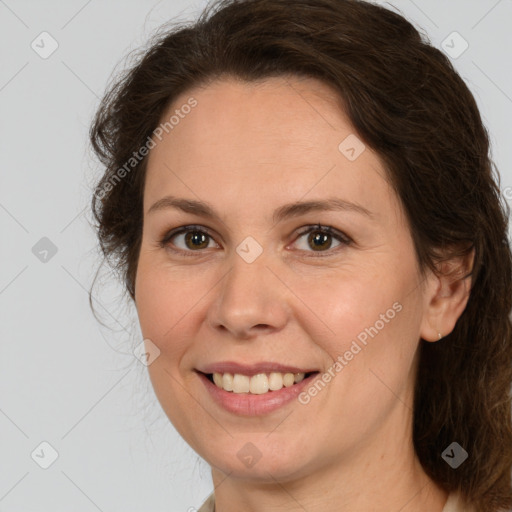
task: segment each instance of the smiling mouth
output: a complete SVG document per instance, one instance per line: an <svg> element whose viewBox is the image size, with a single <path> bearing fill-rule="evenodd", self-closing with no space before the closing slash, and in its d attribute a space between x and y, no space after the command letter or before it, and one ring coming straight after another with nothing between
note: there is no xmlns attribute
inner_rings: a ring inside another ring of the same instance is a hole
<svg viewBox="0 0 512 512"><path fill-rule="evenodd" d="M237 394L252 394L259 395L276 391L293 386L319 373L318 371L303 373L284 373L278 372L262 373L250 376L241 374L223 373L208 373L199 372L217 387L225 391Z"/></svg>

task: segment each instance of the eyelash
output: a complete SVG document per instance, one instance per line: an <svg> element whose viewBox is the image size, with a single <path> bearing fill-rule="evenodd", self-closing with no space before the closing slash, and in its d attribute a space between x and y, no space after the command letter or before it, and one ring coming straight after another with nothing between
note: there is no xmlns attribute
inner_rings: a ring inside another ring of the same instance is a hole
<svg viewBox="0 0 512 512"><path fill-rule="evenodd" d="M344 246L348 246L352 244L353 240L343 233L329 226L324 226L320 224L307 226L298 233L297 239L306 234L313 232L319 232L323 234L330 235L342 244L336 248L323 251L305 251L315 254L307 257L322 257L331 256L333 252L336 252ZM181 234L191 232L197 232L205 234L212 239L214 238L210 231L206 228L196 225L187 225L172 230L166 233L163 238L159 241L159 246L163 248L184 256L195 256L204 250L192 251L172 248L169 242L174 237Z"/></svg>

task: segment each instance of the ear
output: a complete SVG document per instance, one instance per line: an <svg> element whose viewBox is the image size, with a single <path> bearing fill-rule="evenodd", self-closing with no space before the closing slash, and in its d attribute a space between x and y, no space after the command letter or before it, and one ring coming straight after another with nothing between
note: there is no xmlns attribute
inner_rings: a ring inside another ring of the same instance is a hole
<svg viewBox="0 0 512 512"><path fill-rule="evenodd" d="M474 259L474 249L466 255L452 258L444 261L439 265L437 273L430 272L425 289L424 313L421 325L420 335L425 341L434 342L451 333L458 319L466 307L470 293L472 281L471 275Z"/></svg>

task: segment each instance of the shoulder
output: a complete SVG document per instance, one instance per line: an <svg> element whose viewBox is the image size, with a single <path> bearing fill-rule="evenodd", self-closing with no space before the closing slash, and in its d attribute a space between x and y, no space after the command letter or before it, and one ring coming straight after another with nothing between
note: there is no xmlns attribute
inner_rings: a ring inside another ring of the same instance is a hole
<svg viewBox="0 0 512 512"><path fill-rule="evenodd" d="M460 493L456 491L449 494L448 499L442 512L474 512L474 507L464 502Z"/></svg>
<svg viewBox="0 0 512 512"><path fill-rule="evenodd" d="M196 512L215 512L214 499L214 493L212 492L207 499L202 505L198 511Z"/></svg>

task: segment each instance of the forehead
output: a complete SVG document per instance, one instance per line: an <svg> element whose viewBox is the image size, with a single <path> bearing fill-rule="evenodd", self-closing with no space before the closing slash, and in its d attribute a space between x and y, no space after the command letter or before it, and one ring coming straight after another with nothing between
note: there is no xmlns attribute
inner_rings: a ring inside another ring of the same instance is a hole
<svg viewBox="0 0 512 512"><path fill-rule="evenodd" d="M254 141L247 148L248 152L258 144L273 145L277 146L283 142L316 145L325 137L325 132L346 131L354 131L340 106L341 100L332 88L317 79L294 77L275 77L253 82L248 82L233 78L226 77L192 90L178 96L162 119L168 119L169 115L183 108L192 96L198 103L172 130L176 143L187 141L191 144L210 146L228 142L225 136L232 135L232 142Z"/></svg>
<svg viewBox="0 0 512 512"><path fill-rule="evenodd" d="M257 194L266 194L270 203L273 196L294 201L308 193L308 200L338 191L361 197L366 196L369 206L389 191L383 167L378 156L359 140L352 125L342 109L342 104L336 93L331 87L316 79L292 77L276 77L256 82L248 82L227 78L213 82L206 86L189 90L178 97L162 117L163 123L174 115L173 128L162 134L161 141L155 139L156 145L150 152L147 171L145 203L159 198L165 192L175 195L177 190L188 197L214 194L220 202L228 196L248 201ZM342 150L347 139L361 154L355 159L349 159ZM196 103L192 109L183 106Z"/></svg>

